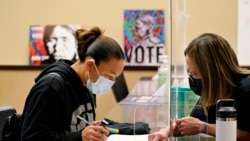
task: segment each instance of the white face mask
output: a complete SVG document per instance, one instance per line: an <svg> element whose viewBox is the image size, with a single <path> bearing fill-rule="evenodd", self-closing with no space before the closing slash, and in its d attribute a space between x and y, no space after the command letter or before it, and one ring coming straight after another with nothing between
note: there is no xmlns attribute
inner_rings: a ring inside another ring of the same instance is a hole
<svg viewBox="0 0 250 141"><path fill-rule="evenodd" d="M114 81L107 79L99 74L98 70L97 69L95 65L95 67L97 72L99 76L96 82L95 83L90 81L90 78L89 78L87 82L87 86L86 87L94 94L101 94L105 92L111 88L115 81ZM88 76L90 77L90 75Z"/></svg>

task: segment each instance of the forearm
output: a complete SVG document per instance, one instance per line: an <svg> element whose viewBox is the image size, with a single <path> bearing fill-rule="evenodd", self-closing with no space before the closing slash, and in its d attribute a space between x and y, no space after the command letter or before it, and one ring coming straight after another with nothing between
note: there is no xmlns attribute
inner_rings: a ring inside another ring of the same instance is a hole
<svg viewBox="0 0 250 141"><path fill-rule="evenodd" d="M27 117L24 116L21 132L21 135L22 141L81 141L81 130L72 132L68 130L67 131L67 127L58 127L58 125L56 124L49 124L52 122L45 122L50 120L47 120L49 119L43 120L46 118L34 118L38 116L34 116L33 120L30 119L32 119L31 116L27 116Z"/></svg>
<svg viewBox="0 0 250 141"><path fill-rule="evenodd" d="M21 138L22 140L23 141L43 141L47 140L52 141L82 141L81 132L71 132L65 131L58 133L60 132L46 131L38 131L35 133L34 131L31 136L31 134L22 134Z"/></svg>

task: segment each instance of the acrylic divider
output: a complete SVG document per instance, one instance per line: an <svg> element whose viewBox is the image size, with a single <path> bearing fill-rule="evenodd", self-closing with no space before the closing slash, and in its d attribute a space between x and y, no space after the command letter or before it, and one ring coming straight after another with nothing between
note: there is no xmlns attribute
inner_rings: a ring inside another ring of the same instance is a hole
<svg viewBox="0 0 250 141"><path fill-rule="evenodd" d="M166 95L163 94L166 92L165 87L166 89L166 84L163 84L160 88L155 91L152 95L145 96L141 96L137 101L137 102L133 104L133 107L131 107L131 109L133 113L133 121L134 123L139 121L143 122L148 123L149 126L151 130L150 129L150 133L152 133L158 130L167 126L169 122L169 98L164 98ZM129 105L132 106L131 104Z"/></svg>

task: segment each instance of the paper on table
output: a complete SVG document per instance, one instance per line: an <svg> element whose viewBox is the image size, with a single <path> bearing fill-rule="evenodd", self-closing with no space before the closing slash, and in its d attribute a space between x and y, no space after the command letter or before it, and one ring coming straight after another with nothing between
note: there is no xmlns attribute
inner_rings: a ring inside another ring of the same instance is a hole
<svg viewBox="0 0 250 141"><path fill-rule="evenodd" d="M107 140L108 141L148 141L148 134L142 135L125 135L117 134L113 134L109 136Z"/></svg>

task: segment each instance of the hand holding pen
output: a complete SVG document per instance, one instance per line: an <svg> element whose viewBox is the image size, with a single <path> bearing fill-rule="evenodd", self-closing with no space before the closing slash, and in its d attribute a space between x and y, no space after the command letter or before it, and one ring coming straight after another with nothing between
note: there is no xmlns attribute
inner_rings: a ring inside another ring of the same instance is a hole
<svg viewBox="0 0 250 141"><path fill-rule="evenodd" d="M113 134L118 134L119 133L119 129L107 127L108 123L109 124L106 120L102 120L101 122L96 122L95 126L96 125L100 125L107 129L107 131L108 129L110 133ZM87 124L89 125L94 124L87 121L87 120L78 115L77 118L83 121Z"/></svg>
<svg viewBox="0 0 250 141"><path fill-rule="evenodd" d="M109 130L108 130L102 126L96 125L96 123L91 123L86 120L83 118L79 116L77 116L77 118L83 121L90 126L87 126L83 129L82 134L82 140L85 141L91 140L92 141L103 141L107 140L107 136L110 134Z"/></svg>

